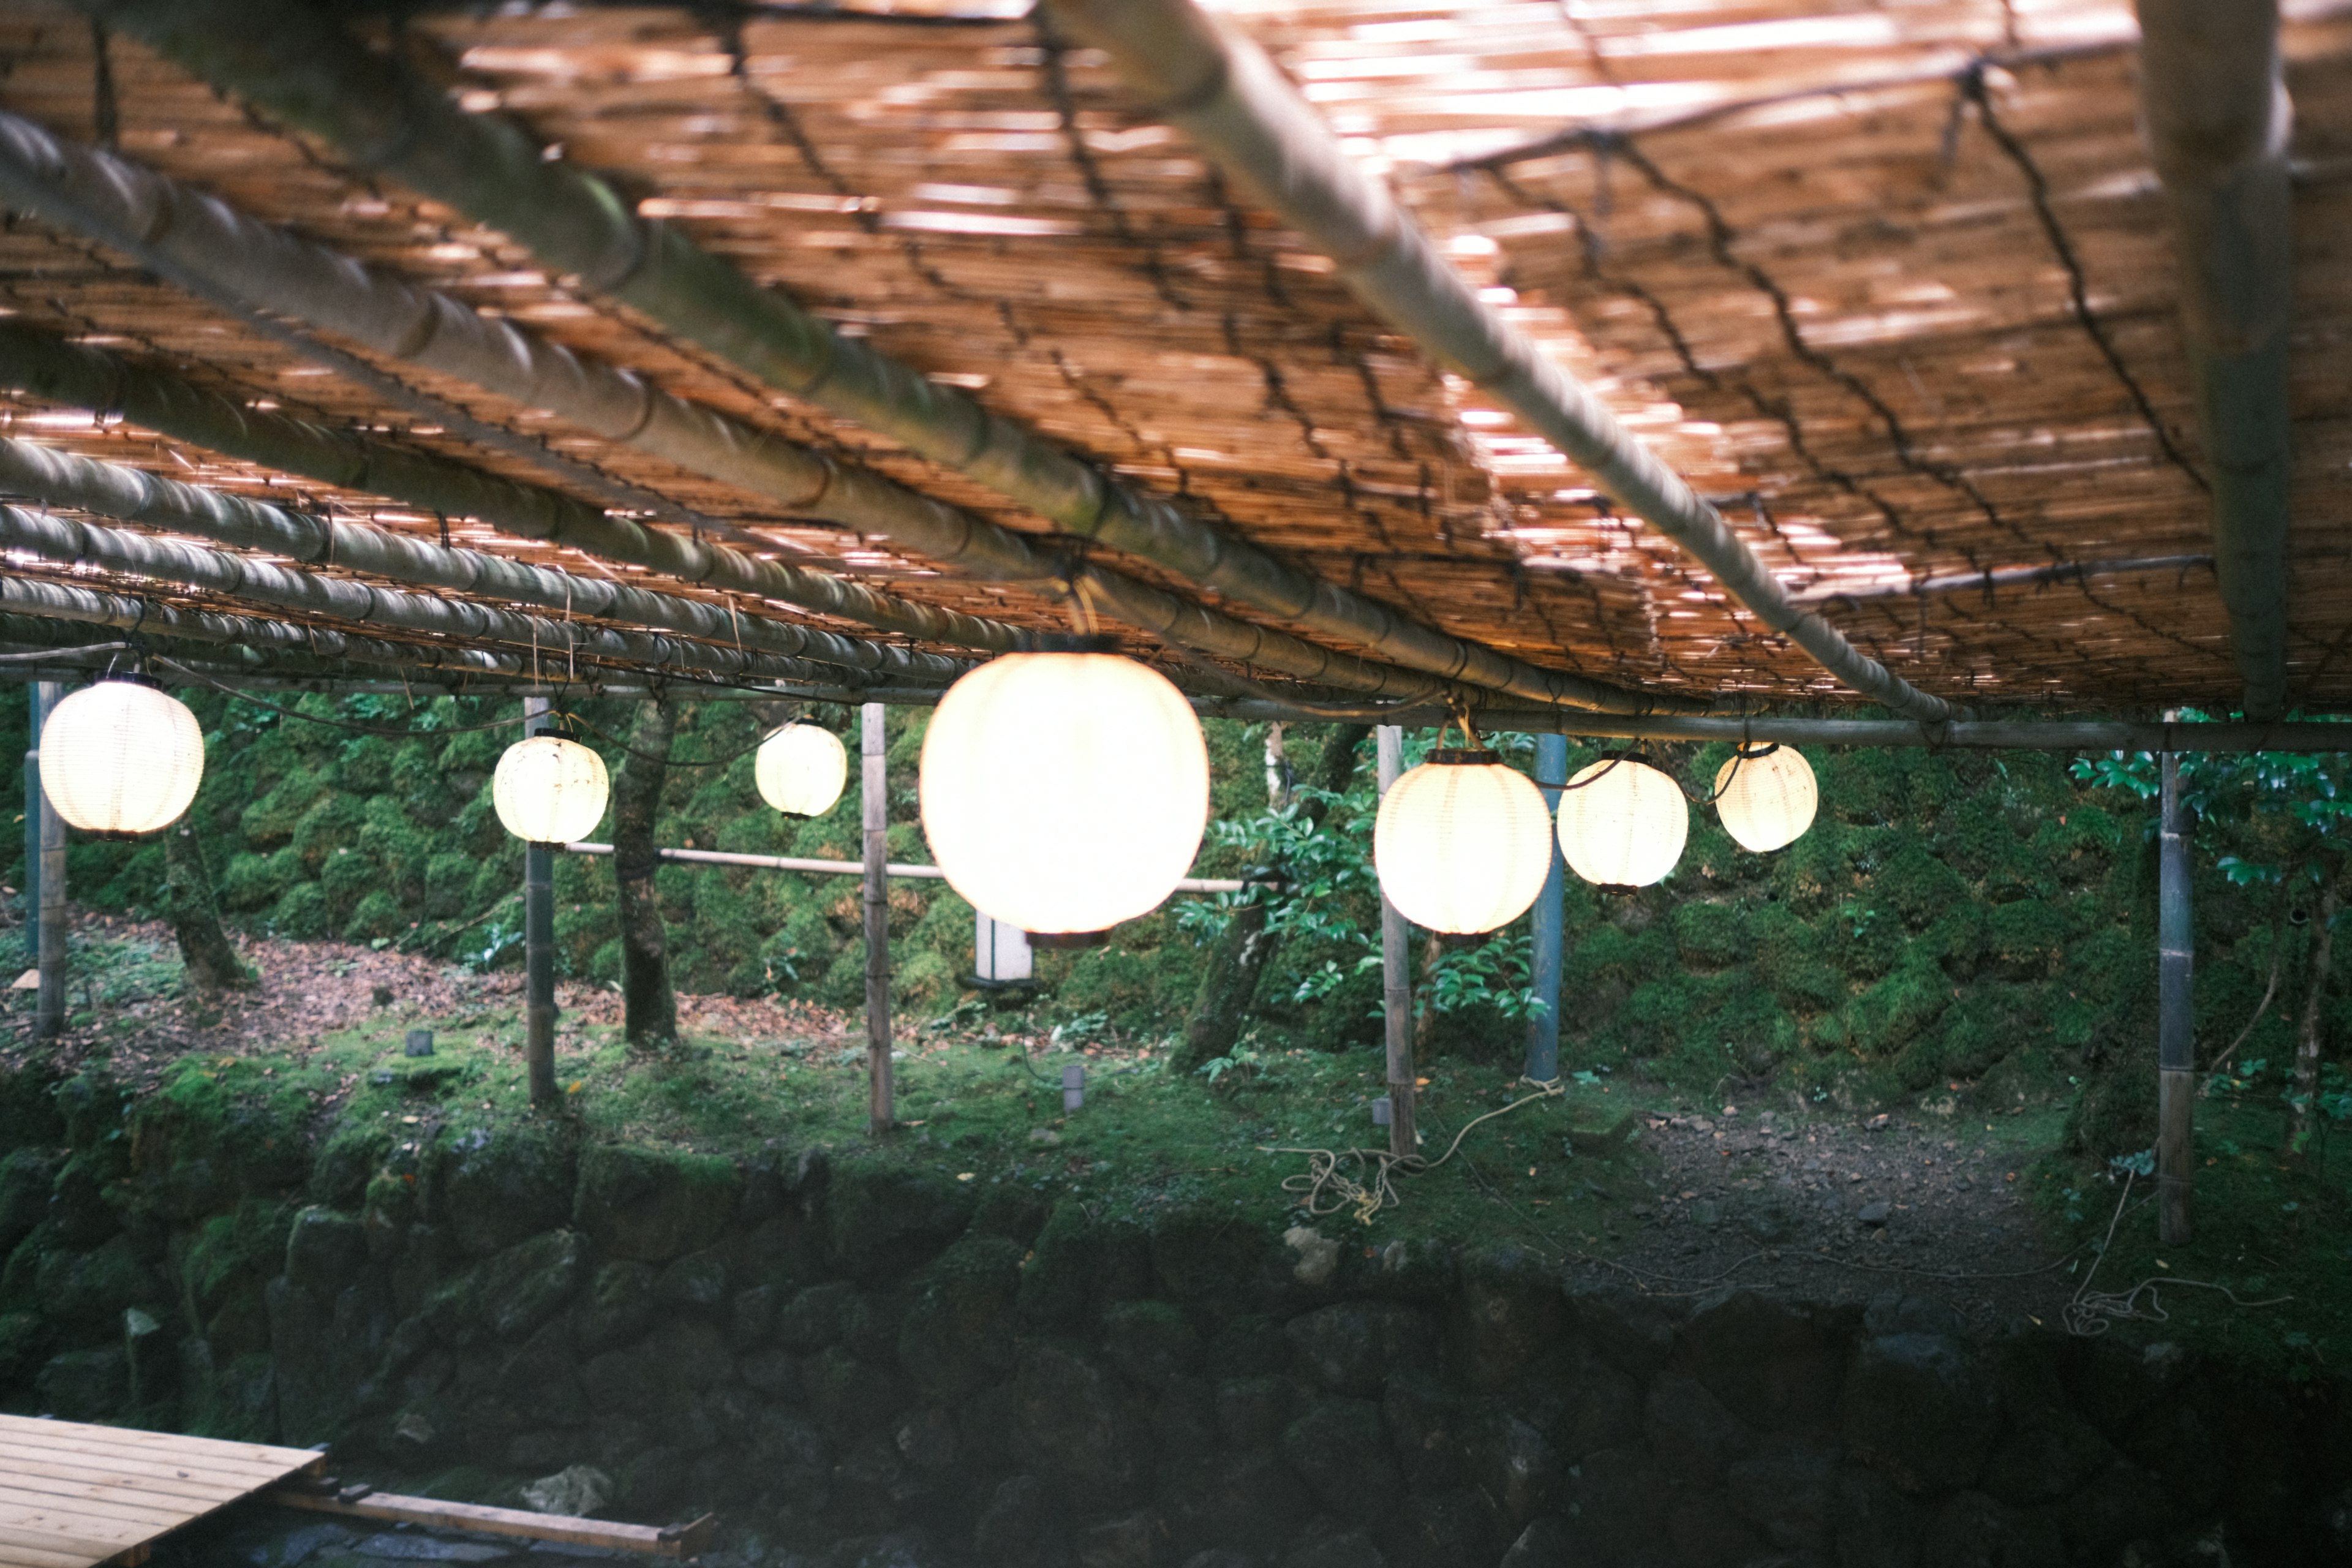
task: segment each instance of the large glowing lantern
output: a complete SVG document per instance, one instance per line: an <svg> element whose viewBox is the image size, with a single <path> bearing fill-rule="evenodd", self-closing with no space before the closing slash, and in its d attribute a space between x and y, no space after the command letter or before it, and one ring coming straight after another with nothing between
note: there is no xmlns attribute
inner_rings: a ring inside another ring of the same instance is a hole
<svg viewBox="0 0 2352 1568"><path fill-rule="evenodd" d="M1806 760L1791 748L1774 746L1738 754L1720 768L1716 781L1717 808L1724 827L1737 842L1751 851L1769 852L1787 846L1806 832L1817 813L1818 793L1814 773Z"/></svg>
<svg viewBox="0 0 2352 1568"><path fill-rule="evenodd" d="M194 799L204 773L204 742L196 719L184 704L151 685L109 679L67 695L47 716L39 741L42 791L67 824L83 831L115 836L152 833L180 818Z"/></svg>
<svg viewBox="0 0 2352 1568"><path fill-rule="evenodd" d="M829 812L844 792L847 769L846 751L841 740L829 731L814 724L795 723L783 727L761 743L754 759L755 784L761 795L772 808L792 816L816 817Z"/></svg>
<svg viewBox="0 0 2352 1568"><path fill-rule="evenodd" d="M609 776L602 758L589 747L560 735L543 732L510 745L500 758L492 780L494 807L501 823L513 836L531 843L562 844L582 839L593 830L604 814L609 796Z"/></svg>
<svg viewBox="0 0 2352 1568"><path fill-rule="evenodd" d="M1374 861L1382 891L1404 919L1427 930L1459 934L1492 931L1512 921L1533 903L1549 871L1550 821L1542 795L1531 782L1486 750L1441 750L1395 781L1382 798L1374 826Z"/></svg>
<svg viewBox="0 0 2352 1568"><path fill-rule="evenodd" d="M966 673L943 696L929 722L920 760L920 816L933 856L952 888L981 911L1031 933L1039 945L1083 945L1163 902L1192 864L1210 808L1207 753L1199 724L1184 697L1162 676L1107 649L1107 639L1072 638L1068 649L1005 655Z"/></svg>
<svg viewBox="0 0 2352 1568"><path fill-rule="evenodd" d="M1629 888L1646 886L1665 877L1678 861L1688 835L1688 805L1680 787L1673 779L1637 757L1616 757L1591 763L1569 780L1559 805L1559 837L1566 864L1586 881L1606 887Z"/></svg>

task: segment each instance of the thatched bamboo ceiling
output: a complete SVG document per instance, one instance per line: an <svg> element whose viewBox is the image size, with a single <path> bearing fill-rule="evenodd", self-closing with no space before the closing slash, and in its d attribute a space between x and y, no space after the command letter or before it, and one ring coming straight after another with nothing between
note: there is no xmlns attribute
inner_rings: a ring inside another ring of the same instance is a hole
<svg viewBox="0 0 2352 1568"><path fill-rule="evenodd" d="M1985 591L1867 596L1922 577L2210 553L2210 508L2183 361L2166 213L2137 126L2130 6L2077 0L1850 5L1760 0L1432 5L1361 0L1239 0L1219 6L1261 40L1471 274L1719 506L1791 589L1817 595L1853 640L1919 688L1970 702L2134 708L2231 701L2239 689L2209 567L2103 572ZM1011 5L426 7L404 24L410 58L431 61L469 110L503 112L753 274L892 353L1279 555L1460 637L1603 679L1701 694L1835 697L1821 670L1734 605L1655 532L1616 515L1573 467L1377 323L1315 255L1244 204L1088 51L1064 47ZM548 268L502 235L379 179L55 0L0 7L0 108L163 172L299 233L1022 531L1047 525L971 479L772 390ZM2352 416L2335 354L2352 321L2352 16L2288 7L2297 175L2290 698L2315 706L2352 701L2352 574L2341 542ZM395 409L74 234L21 217L0 238L0 303L19 321L99 342L237 397L389 435L535 483L547 476ZM407 382L627 479L908 596L1026 625L1064 624L1050 592L973 581L464 385L379 358ZM8 430L185 479L435 533L440 521L376 498L294 481L130 426L17 396ZM519 545L457 519L455 540L505 552ZM1190 593L1148 563L1119 561L1135 576ZM530 555L594 573L572 551Z"/></svg>

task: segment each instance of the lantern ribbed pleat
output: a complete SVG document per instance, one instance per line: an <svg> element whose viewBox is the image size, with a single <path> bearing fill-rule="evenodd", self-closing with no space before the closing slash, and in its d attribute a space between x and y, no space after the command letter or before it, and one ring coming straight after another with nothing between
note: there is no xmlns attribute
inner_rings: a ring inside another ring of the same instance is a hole
<svg viewBox="0 0 2352 1568"><path fill-rule="evenodd" d="M1383 892L1406 921L1428 930L1458 935L1491 931L1509 923L1528 909L1540 891L1549 868L1549 817L1540 793L1524 775L1501 763L1428 763L1397 778L1383 796L1374 827L1374 861Z"/></svg>
<svg viewBox="0 0 2352 1568"><path fill-rule="evenodd" d="M1736 841L1751 851L1769 852L1788 846L1809 828L1818 810L1818 791L1814 773L1802 754L1785 745L1761 756L1737 757L1726 763L1717 774L1717 813L1726 829Z"/></svg>
<svg viewBox="0 0 2352 1568"><path fill-rule="evenodd" d="M68 825L84 831L120 835L155 832L181 817L193 800L204 773L204 741L198 722L187 706L159 689L127 680L105 680L67 695L48 716L39 740L42 791Z"/></svg>
<svg viewBox="0 0 2352 1568"><path fill-rule="evenodd" d="M1186 699L1163 677L1128 658L1104 652L1007 654L965 674L943 697L929 721L920 764L921 818L935 859L954 889L983 914L1036 934L1073 935L1100 931L1157 908L1192 866L1210 809L1208 759L1200 726Z"/></svg>
<svg viewBox="0 0 2352 1568"><path fill-rule="evenodd" d="M609 776L602 758L590 748L562 737L542 734L515 743L502 754L493 777L493 805L507 831L529 842L562 844L586 838L602 819L609 798Z"/></svg>
<svg viewBox="0 0 2352 1568"><path fill-rule="evenodd" d="M1559 811L1559 837L1565 862L1583 879L1601 886L1641 887L1661 880L1673 869L1687 842L1688 805L1679 786L1667 775L1642 762L1622 758L1597 762L1578 772L1562 793Z"/></svg>
<svg viewBox="0 0 2352 1568"><path fill-rule="evenodd" d="M807 817L823 816L839 800L846 783L846 752L844 744L832 731L813 724L796 723L785 726L761 742L754 758L755 785L770 807L787 815Z"/></svg>

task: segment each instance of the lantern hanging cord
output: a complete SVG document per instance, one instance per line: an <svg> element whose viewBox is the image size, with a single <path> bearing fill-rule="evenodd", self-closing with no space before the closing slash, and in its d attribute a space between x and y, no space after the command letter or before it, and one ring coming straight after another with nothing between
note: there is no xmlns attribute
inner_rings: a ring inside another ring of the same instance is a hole
<svg viewBox="0 0 2352 1568"><path fill-rule="evenodd" d="M511 727L527 721L523 715L474 725L426 729L390 727L326 717L270 702L167 657L152 656L151 661L239 700L289 718L364 734L396 739L449 736L487 731Z"/></svg>
<svg viewBox="0 0 2352 1568"><path fill-rule="evenodd" d="M1296 1205L1314 1218L1351 1211L1360 1223L1369 1225L1380 1210L1402 1205L1392 1181L1395 1175L1425 1173L1445 1164L1459 1150L1465 1138L1476 1126L1535 1102L1561 1098L1566 1085L1556 1082L1464 1123L1441 1156L1433 1161L1416 1152L1399 1155L1389 1151L1360 1148L1342 1151L1308 1147L1259 1146L1260 1153L1307 1155L1307 1171L1282 1179L1282 1191L1301 1194ZM1358 1175L1348 1174L1340 1167L1350 1161Z"/></svg>

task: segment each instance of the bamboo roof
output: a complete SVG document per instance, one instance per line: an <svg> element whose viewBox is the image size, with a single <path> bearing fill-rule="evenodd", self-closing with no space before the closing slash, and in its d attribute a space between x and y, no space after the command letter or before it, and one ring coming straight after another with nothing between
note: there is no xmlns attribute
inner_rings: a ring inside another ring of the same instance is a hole
<svg viewBox="0 0 2352 1568"><path fill-rule="evenodd" d="M1471 276L1719 507L1784 582L1906 680L1973 706L2228 707L2239 689L2210 566L2210 499L2182 353L2167 211L2137 124L2131 7L2095 0L1958 0L1937 5L1740 0L1409 3L1405 0L1229 0L1219 8L1261 41ZM1249 205L1089 51L1063 47L1012 4L854 1L835 6L530 5L422 10L402 41L475 110L504 112L748 271L906 362L1283 558L1460 637L1593 678L1686 693L1836 700L1828 678L1545 445L1371 318L1320 257ZM1049 526L973 479L770 388L548 268L501 234L379 179L56 0L15 0L0 12L0 108L187 182L239 208L1020 531ZM2313 707L2352 702L2352 570L2337 540L2352 479L2352 412L2329 345L2352 329L2352 13L2312 4L2287 8L2297 175L2290 700ZM20 216L0 234L0 310L257 404L407 442L539 484L547 475L384 403L81 237ZM1062 626L1066 611L1035 587L981 582L407 364L370 356L414 386L772 542L782 557L855 574L905 596L1029 626ZM436 535L445 519L260 469L95 413L15 396L0 412L5 430L201 483ZM591 573L615 569L448 519L451 541ZM1920 579L2065 567L2036 582L1907 594ZM1120 558L1129 574L1199 598L1164 570Z"/></svg>

